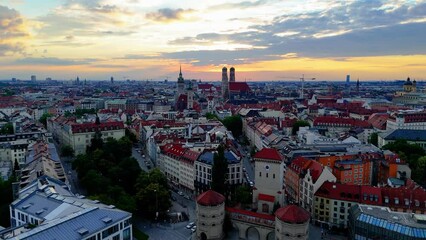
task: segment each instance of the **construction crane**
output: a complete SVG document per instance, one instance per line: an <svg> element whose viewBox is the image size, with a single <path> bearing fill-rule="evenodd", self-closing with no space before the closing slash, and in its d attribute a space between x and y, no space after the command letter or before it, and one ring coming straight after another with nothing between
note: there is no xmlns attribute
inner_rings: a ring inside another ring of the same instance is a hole
<svg viewBox="0 0 426 240"><path fill-rule="evenodd" d="M303 73L302 76L300 79L302 84L300 98L303 99L304 97L304 85L305 77ZM317 78L307 78L309 79L305 79L308 80L314 80Z"/></svg>
<svg viewBox="0 0 426 240"><path fill-rule="evenodd" d="M302 87L301 88L300 95L299 95L303 100L304 94L304 81L307 80L315 80L316 78L311 77L307 78L306 79L304 74L302 74L302 77L292 77L284 76L280 76L277 78L290 79L299 79L301 82Z"/></svg>

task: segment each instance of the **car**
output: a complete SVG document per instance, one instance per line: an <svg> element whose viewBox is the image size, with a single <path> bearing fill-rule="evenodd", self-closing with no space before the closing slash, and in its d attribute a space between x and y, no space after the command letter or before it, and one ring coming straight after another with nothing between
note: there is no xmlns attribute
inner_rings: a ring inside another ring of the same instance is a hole
<svg viewBox="0 0 426 240"><path fill-rule="evenodd" d="M187 198L185 199L190 200L190 197L187 195L185 195L184 198Z"/></svg>
<svg viewBox="0 0 426 240"><path fill-rule="evenodd" d="M177 201L176 197L172 196L171 197L172 201Z"/></svg>
<svg viewBox="0 0 426 240"><path fill-rule="evenodd" d="M142 155L143 158L145 158L145 155Z"/></svg>
<svg viewBox="0 0 426 240"><path fill-rule="evenodd" d="M254 184L251 180L249 183L252 188L254 185Z"/></svg>
<svg viewBox="0 0 426 240"><path fill-rule="evenodd" d="M243 168L243 172L246 172L246 168L244 166Z"/></svg>
<svg viewBox="0 0 426 240"><path fill-rule="evenodd" d="M190 222L186 227L188 229L190 229L194 227L195 225L195 223L194 222Z"/></svg>
<svg viewBox="0 0 426 240"><path fill-rule="evenodd" d="M195 232L197 227L195 226L194 225L191 229L192 233L194 233Z"/></svg>
<svg viewBox="0 0 426 240"><path fill-rule="evenodd" d="M178 195L183 196L184 195L182 191L180 191L179 190Z"/></svg>

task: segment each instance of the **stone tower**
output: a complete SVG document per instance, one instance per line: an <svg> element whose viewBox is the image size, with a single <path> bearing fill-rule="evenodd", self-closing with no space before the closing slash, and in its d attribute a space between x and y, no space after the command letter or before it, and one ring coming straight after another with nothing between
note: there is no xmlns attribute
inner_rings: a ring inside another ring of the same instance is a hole
<svg viewBox="0 0 426 240"><path fill-rule="evenodd" d="M214 240L223 239L224 236L223 231L223 223L225 216L225 197L222 195L212 190L208 190L197 197L196 212L197 218L196 227L197 225L196 234L196 239L205 240Z"/></svg>
<svg viewBox="0 0 426 240"><path fill-rule="evenodd" d="M307 240L309 237L309 224L310 216L308 212L302 208L295 205L288 205L288 206L280 208L275 212L275 236L277 240L291 240L289 239L296 240Z"/></svg>
<svg viewBox="0 0 426 240"><path fill-rule="evenodd" d="M194 94L192 84L192 82L190 82L187 90L187 109L193 109L194 98Z"/></svg>

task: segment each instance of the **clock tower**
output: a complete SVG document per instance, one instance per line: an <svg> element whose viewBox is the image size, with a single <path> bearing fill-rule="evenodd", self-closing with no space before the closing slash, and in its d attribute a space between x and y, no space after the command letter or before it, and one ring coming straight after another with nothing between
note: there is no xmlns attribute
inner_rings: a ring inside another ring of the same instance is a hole
<svg viewBox="0 0 426 240"><path fill-rule="evenodd" d="M284 174L284 158L276 149L268 148L263 148L262 150L256 153L254 157L255 163L255 186L253 192L253 202L257 204L258 212L263 213L272 214L273 210L274 204L278 203L281 206L283 206L284 194L283 184Z"/></svg>

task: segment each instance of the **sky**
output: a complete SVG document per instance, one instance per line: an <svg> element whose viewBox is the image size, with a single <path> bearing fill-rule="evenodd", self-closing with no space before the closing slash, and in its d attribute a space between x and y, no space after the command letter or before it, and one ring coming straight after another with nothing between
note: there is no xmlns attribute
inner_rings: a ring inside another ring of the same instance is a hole
<svg viewBox="0 0 426 240"><path fill-rule="evenodd" d="M74 79L78 76L82 79L106 80L112 76L116 79L155 80L177 80L180 64L186 79L220 80L222 66L236 67L236 81L287 80L298 80L302 75L319 80L345 80L348 74L352 79L369 80L390 80L410 78L426 80L426 0L227 0L203 1L197 0L0 0L0 79L29 79L31 75L36 75L38 79L52 78L62 80Z"/></svg>

